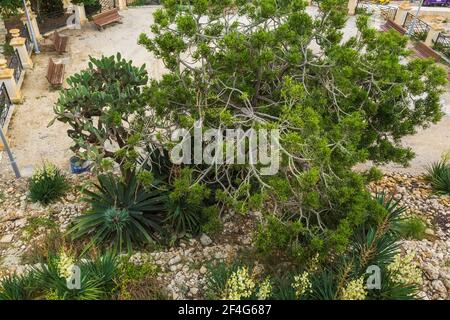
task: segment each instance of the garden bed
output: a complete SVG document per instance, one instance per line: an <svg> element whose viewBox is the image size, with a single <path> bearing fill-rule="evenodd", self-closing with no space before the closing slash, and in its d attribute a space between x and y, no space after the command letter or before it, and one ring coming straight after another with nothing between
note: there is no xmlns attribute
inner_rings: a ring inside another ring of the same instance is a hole
<svg viewBox="0 0 450 320"><path fill-rule="evenodd" d="M131 261L139 266L149 262L160 270L154 277L161 285L161 290L171 299L204 299L208 291L207 281L211 265L251 256L253 262L261 272L266 267L263 260L254 259L252 236L260 219L259 213L250 213L244 216L233 214L227 214L222 217L225 229L216 235L183 239L175 245L168 247L151 247L138 249L132 254ZM56 226L59 231L65 232L72 219L88 208L81 202L78 188L93 180L93 176L89 174L78 176L71 176L70 181L73 188L64 198L48 207L30 203L27 194L27 180L0 180L1 199L0 204L0 260L2 264L0 269L3 275L12 272L24 273L37 263L39 250L50 239L43 235ZM371 185L373 191L383 190L395 193L401 204L407 207L406 215L418 216L427 223L427 230L422 234L423 239L405 239L401 241L401 246L405 253L413 252L415 261L421 268L423 282L418 297L425 299L449 299L450 287L450 196L438 196L433 194L431 187L422 177L394 173L385 176L381 181ZM66 243L66 249L72 248L77 244Z"/></svg>

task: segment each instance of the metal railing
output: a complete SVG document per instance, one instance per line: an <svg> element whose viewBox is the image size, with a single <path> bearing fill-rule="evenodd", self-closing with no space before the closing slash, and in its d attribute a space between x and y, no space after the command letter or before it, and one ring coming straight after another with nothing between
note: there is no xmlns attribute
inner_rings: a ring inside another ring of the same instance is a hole
<svg viewBox="0 0 450 320"><path fill-rule="evenodd" d="M357 13L363 11L363 12L372 13L379 13L381 17L382 17L386 20L394 20L397 12L397 7L392 6L388 5L379 4L379 3L375 1L365 0L359 0L356 7Z"/></svg>
<svg viewBox="0 0 450 320"><path fill-rule="evenodd" d="M39 13L37 19L38 24L40 31L44 34L58 29L67 26L67 20L71 15L71 13L67 13L63 11L54 11L56 12L46 13Z"/></svg>
<svg viewBox="0 0 450 320"><path fill-rule="evenodd" d="M126 0L127 4L127 6L134 6L151 5L161 5L162 3L162 1L160 0Z"/></svg>
<svg viewBox="0 0 450 320"><path fill-rule="evenodd" d="M448 58L450 59L450 35L447 35L441 32L440 32L436 40L433 45L433 49L442 53Z"/></svg>
<svg viewBox="0 0 450 320"><path fill-rule="evenodd" d="M28 54L29 52L29 55L32 50L32 40L28 28L27 24L24 24L21 30L20 35L21 37L25 38L25 43L27 50Z"/></svg>
<svg viewBox="0 0 450 320"><path fill-rule="evenodd" d="M386 6L380 6L380 11L382 18L383 16L385 20L394 20L397 13L398 8L396 7L390 6L384 5Z"/></svg>
<svg viewBox="0 0 450 320"><path fill-rule="evenodd" d="M20 81L19 80L23 70L23 66L17 49L16 49L11 57L10 62L9 60L8 68L14 70L14 78L16 82L16 83Z"/></svg>
<svg viewBox="0 0 450 320"><path fill-rule="evenodd" d="M418 18L417 18L413 28L410 35L413 38L420 41L424 41L426 38L429 31L430 27L426 22ZM403 26L407 31L408 33L414 21L414 15L408 12L405 19Z"/></svg>
<svg viewBox="0 0 450 320"><path fill-rule="evenodd" d="M12 103L9 96L4 83L3 82L0 86L0 126L2 129L5 124L9 111L12 105Z"/></svg>

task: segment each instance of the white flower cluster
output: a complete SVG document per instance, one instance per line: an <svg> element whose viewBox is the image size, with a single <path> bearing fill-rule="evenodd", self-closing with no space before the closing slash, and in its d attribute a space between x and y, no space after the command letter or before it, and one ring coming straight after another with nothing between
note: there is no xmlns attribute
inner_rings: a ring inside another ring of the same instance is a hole
<svg viewBox="0 0 450 320"><path fill-rule="evenodd" d="M240 267L230 276L227 282L226 287L226 291L225 300L239 300L242 298L249 298L252 294L256 286L256 285L253 279L250 275L247 267Z"/></svg>
<svg viewBox="0 0 450 320"><path fill-rule="evenodd" d="M266 278L259 287L258 294L257 293L258 300L264 300L268 299L272 290L272 286L269 278Z"/></svg>
<svg viewBox="0 0 450 320"><path fill-rule="evenodd" d="M414 285L418 285L422 284L422 273L420 269L417 265L413 260L415 256L414 252L410 252L409 254L402 256L401 253L397 254L394 258L394 261L388 265L387 270L390 272L392 281L398 284Z"/></svg>
<svg viewBox="0 0 450 320"><path fill-rule="evenodd" d="M57 172L57 167L54 165L50 163L45 163L43 167L35 170L33 174L32 179L35 182L37 182L45 178L43 177L46 176L52 178L56 176Z"/></svg>
<svg viewBox="0 0 450 320"><path fill-rule="evenodd" d="M71 277L72 273L72 267L74 264L74 258L68 255L63 251L62 250L59 256L57 265L59 276L66 279Z"/></svg>
<svg viewBox="0 0 450 320"><path fill-rule="evenodd" d="M364 277L361 277L361 278L350 281L345 288L342 289L342 293L341 298L343 300L365 300L365 299L367 295L366 287L364 281Z"/></svg>
<svg viewBox="0 0 450 320"><path fill-rule="evenodd" d="M252 296L256 296L260 300L264 300L270 297L272 290L272 286L270 278L266 278L259 286L256 285L257 281L254 273L251 274L246 266L238 268L235 272L233 272L227 281L226 286L224 298L226 300L237 300L249 298Z"/></svg>
<svg viewBox="0 0 450 320"><path fill-rule="evenodd" d="M300 275L294 277L294 282L292 286L296 291L296 295L299 300L305 293L307 293L311 292L312 288L312 286L309 273L305 271Z"/></svg>

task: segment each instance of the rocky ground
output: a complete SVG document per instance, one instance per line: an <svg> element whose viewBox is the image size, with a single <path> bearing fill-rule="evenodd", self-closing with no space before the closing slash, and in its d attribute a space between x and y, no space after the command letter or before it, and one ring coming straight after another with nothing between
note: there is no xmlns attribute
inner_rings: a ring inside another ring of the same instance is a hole
<svg viewBox="0 0 450 320"><path fill-rule="evenodd" d="M423 284L420 295L424 299L450 299L450 197L434 195L429 184L421 177L402 174L387 174L381 181L371 186L373 190L388 190L395 193L401 204L408 208L405 214L413 214L424 219L428 226L424 240L403 240L401 246L407 252L416 251L415 260L423 271ZM138 252L131 257L136 264L150 259L162 269L157 279L166 287L171 299L192 299L204 297L205 276L208 264L216 261L231 260L238 251L251 246L251 231L259 218L258 214L252 213L245 217L238 215L225 215L224 220L224 230L219 236L210 238L206 235L193 239L182 241L179 246L168 249L157 249L150 252ZM48 217L57 223L61 231L65 231L71 219L81 213L86 207L80 200L79 191L75 189L59 202L46 207L27 202L27 189L26 180L0 179L0 272L22 272L29 267L22 258L43 236L45 228L41 226L31 240L25 236L33 217ZM80 186L89 181L89 176L71 178L71 184Z"/></svg>
<svg viewBox="0 0 450 320"><path fill-rule="evenodd" d="M382 181L373 185L374 191L388 190L395 195L402 205L407 207L406 215L414 215L423 219L427 224L426 235L424 240L403 240L401 246L408 253L412 251L416 253L415 258L416 262L423 271L423 284L420 295L424 299L450 299L450 196L440 196L433 194L431 187L422 176L416 176L392 173L385 176Z"/></svg>
<svg viewBox="0 0 450 320"><path fill-rule="evenodd" d="M205 234L195 239L182 241L179 246L150 252L137 252L131 258L134 263L141 263L149 259L160 267L161 271L158 280L165 285L170 298L176 299L199 298L203 296L204 284L204 276L207 271L207 264L232 259L236 252L251 244L250 232L256 219L256 214L251 214L246 217L228 214L224 217L224 229L220 236L211 238ZM32 239L27 238L27 231L30 227L32 219L36 217L44 217L56 222L62 232L66 231L71 219L79 215L86 209L86 205L80 201L79 187L87 183L90 177L86 176L77 177L72 175L70 183L76 187L62 200L46 207L27 201L27 185L26 180L0 179L0 275L13 272L22 273L34 265L28 265L24 258L33 247L40 242L45 233L45 226L39 226Z"/></svg>

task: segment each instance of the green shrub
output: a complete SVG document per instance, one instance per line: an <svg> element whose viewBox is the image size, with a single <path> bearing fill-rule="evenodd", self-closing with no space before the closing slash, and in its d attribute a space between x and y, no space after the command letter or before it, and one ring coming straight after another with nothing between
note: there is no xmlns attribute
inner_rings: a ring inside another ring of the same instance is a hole
<svg viewBox="0 0 450 320"><path fill-rule="evenodd" d="M401 237L404 238L420 240L424 238L425 234L425 231L427 227L426 223L421 219L417 217L407 217L409 218L402 219L399 223L399 232Z"/></svg>
<svg viewBox="0 0 450 320"><path fill-rule="evenodd" d="M56 255L67 244L63 233L57 228L51 228L44 231L42 237L38 241L34 242L32 246L22 255L22 263L32 265L36 263L47 263L50 257ZM25 233L25 237L28 237L27 233Z"/></svg>
<svg viewBox="0 0 450 320"><path fill-rule="evenodd" d="M45 164L42 168L35 171L33 175L29 181L29 197L32 202L39 202L46 205L55 201L64 196L69 189L69 185L64 174L55 165L51 164Z"/></svg>
<svg viewBox="0 0 450 320"><path fill-rule="evenodd" d="M450 194L450 165L444 161L440 161L432 164L427 170L428 173L426 178L430 181L434 191L439 194Z"/></svg>
<svg viewBox="0 0 450 320"><path fill-rule="evenodd" d="M383 172L379 169L376 167L371 167L370 169L364 172L364 176L368 182L378 181L382 179L383 177Z"/></svg>
<svg viewBox="0 0 450 320"><path fill-rule="evenodd" d="M176 179L173 184L173 190L170 194L168 199L167 206L168 211L166 221L173 229L177 234L182 235L186 233L192 233L197 234L200 230L200 222L203 200L208 197L210 190L205 185L198 183L193 183L191 170L187 169L183 169L179 178Z"/></svg>
<svg viewBox="0 0 450 320"><path fill-rule="evenodd" d="M1 46L3 46L3 52L4 56L10 57L11 56L14 54L14 49L9 43L5 43Z"/></svg>
<svg viewBox="0 0 450 320"><path fill-rule="evenodd" d="M271 299L278 300L296 300L296 292L293 285L292 285L294 281L293 276L292 274L288 274L284 276L276 278L274 281L273 289L271 297Z"/></svg>
<svg viewBox="0 0 450 320"><path fill-rule="evenodd" d="M159 270L158 267L149 261L145 261L140 265L130 262L128 258L123 258L120 264L115 279L115 286L114 290L116 298L120 300L157 300L166 299L167 297L166 293L157 279L157 275Z"/></svg>
<svg viewBox="0 0 450 320"><path fill-rule="evenodd" d="M25 240L30 240L37 236L44 228L44 230L53 229L57 226L56 222L48 217L42 216L39 216L35 217L31 217L27 219L27 223L23 229L23 236Z"/></svg>
<svg viewBox="0 0 450 320"><path fill-rule="evenodd" d="M341 299L412 299L416 297L419 271L412 263L411 258L399 258L399 243L403 221L401 217L406 210L392 197L379 193L373 201L383 208L356 228L350 238L350 244L342 254L321 261L319 254L309 259L307 254L303 258L304 263L294 263L295 269L291 270L285 266L281 267L280 260L272 259L267 269L276 275L272 281L272 299L330 300ZM296 243L296 236L305 237L302 233L292 232L292 224L272 217L263 224L257 234L257 244L260 251L270 253L273 247L277 248L275 252L292 250L292 243ZM365 285L368 275L366 271L370 265L375 265L381 268L382 281L381 290L367 290ZM397 270L399 265L403 265L408 272L399 276Z"/></svg>
<svg viewBox="0 0 450 320"><path fill-rule="evenodd" d="M298 221L285 221L273 215L268 215L265 220L265 221L259 224L256 232L255 241L255 246L265 257L278 259L281 257L291 257L296 256L296 250L297 246L295 245L302 233L303 229L302 224Z"/></svg>
<svg viewBox="0 0 450 320"><path fill-rule="evenodd" d="M207 266L208 270L206 277L206 286L205 297L208 299L221 299L223 294L225 291L227 282L232 273L236 271L239 268L240 264L236 263L228 264L224 262L220 262L216 264L211 263Z"/></svg>
<svg viewBox="0 0 450 320"><path fill-rule="evenodd" d="M83 191L85 195L84 201L90 204L91 208L87 213L75 218L74 226L70 228L68 233L75 239L91 234L92 238L86 247L85 251L95 245L104 245L113 247L115 251L122 251L126 248L130 252L134 244L152 243L161 227L162 213L165 207L166 194L155 187L151 189L145 187L138 182L134 173L125 181L111 174L99 176L95 192L87 190Z"/></svg>
<svg viewBox="0 0 450 320"><path fill-rule="evenodd" d="M211 207L203 208L201 211L201 230L202 232L210 235L214 235L220 233L223 229L223 223L220 217L220 212L217 206L209 206Z"/></svg>

